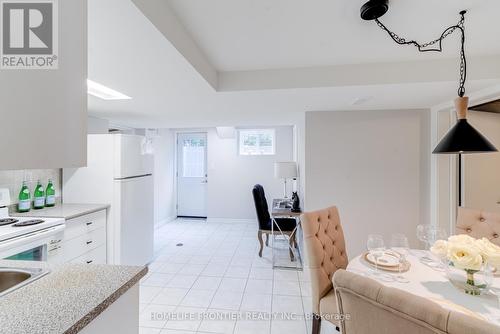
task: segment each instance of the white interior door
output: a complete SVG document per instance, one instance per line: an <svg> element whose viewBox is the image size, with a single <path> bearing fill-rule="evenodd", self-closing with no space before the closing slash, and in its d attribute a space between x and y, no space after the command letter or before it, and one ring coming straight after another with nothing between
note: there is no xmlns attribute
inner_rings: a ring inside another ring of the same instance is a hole
<svg viewBox="0 0 500 334"><path fill-rule="evenodd" d="M207 217L206 209L207 195L207 133L179 133L177 140L177 158L178 166L177 171L178 206L177 215L187 217Z"/></svg>

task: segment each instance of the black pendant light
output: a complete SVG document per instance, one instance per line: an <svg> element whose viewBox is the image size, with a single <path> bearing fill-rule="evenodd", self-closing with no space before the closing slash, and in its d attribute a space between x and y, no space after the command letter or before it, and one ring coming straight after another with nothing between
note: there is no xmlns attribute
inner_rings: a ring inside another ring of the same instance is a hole
<svg viewBox="0 0 500 334"><path fill-rule="evenodd" d="M460 21L455 25L446 28L438 38L426 43L421 43L401 37L387 28L379 19L382 16L389 10L389 0L370 0L361 7L360 13L363 20L371 21L375 21L378 26L390 36L394 42L400 45L408 45L416 47L421 52L442 52L442 41L456 31L461 32L460 67L460 79L458 91L458 98L455 99L455 105L457 113L458 121L441 140L433 151L433 154L458 154L458 205L462 206L462 154L497 152L497 149L480 133L467 122L468 99L465 95L465 85L467 74L467 65L465 51L465 10L460 12Z"/></svg>
<svg viewBox="0 0 500 334"><path fill-rule="evenodd" d="M401 37L387 28L379 19L382 16L389 10L389 0L370 0L362 6L360 10L361 18L368 21L375 21L379 27L387 33L398 45L408 45L417 47L420 52L442 52L442 41L456 31L461 32L460 67L460 79L458 91L458 97L455 102L458 118L458 122L441 140L433 152L435 154L459 154L476 153L497 152L497 150L487 139L471 126L467 121L468 97L465 97L465 85L467 73L467 65L465 53L465 27L464 25L466 10L460 12L460 21L455 25L449 27L444 30L439 38L426 43L419 43L414 40L410 40Z"/></svg>
<svg viewBox="0 0 500 334"><path fill-rule="evenodd" d="M468 97L460 97L455 100L458 121L441 140L434 150L433 154L465 154L478 153L497 152L497 150L492 143L467 122L467 115Z"/></svg>

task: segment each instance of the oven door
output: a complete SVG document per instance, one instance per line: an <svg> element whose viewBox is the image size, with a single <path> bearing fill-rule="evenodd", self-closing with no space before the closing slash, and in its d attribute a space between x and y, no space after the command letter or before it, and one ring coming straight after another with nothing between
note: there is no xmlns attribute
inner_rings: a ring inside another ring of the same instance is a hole
<svg viewBox="0 0 500 334"><path fill-rule="evenodd" d="M63 225L59 225L42 230L34 232L7 240L0 242L0 259L35 261L47 261L49 248L53 243L56 238L60 238L65 226Z"/></svg>
<svg viewBox="0 0 500 334"><path fill-rule="evenodd" d="M47 245L45 244L43 245L35 246L34 248L9 256L3 259L9 260L26 261L46 261L47 259Z"/></svg>

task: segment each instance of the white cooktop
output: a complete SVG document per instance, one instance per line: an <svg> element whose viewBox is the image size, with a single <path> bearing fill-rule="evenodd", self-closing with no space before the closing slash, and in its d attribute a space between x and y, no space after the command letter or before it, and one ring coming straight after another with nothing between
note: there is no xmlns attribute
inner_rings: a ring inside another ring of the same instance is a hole
<svg viewBox="0 0 500 334"><path fill-rule="evenodd" d="M53 226L60 225L65 223L65 218L44 218L36 217L36 215L36 211L32 211L35 215L34 217L10 217L8 207L11 203L10 198L10 194L9 189L4 188L0 188L0 219L11 218L17 220L17 222L23 222L31 220L43 220L43 222L38 224L26 226L14 226L15 223L7 225L0 226L0 242L34 232L44 230Z"/></svg>
<svg viewBox="0 0 500 334"><path fill-rule="evenodd" d="M28 217L8 217L8 208L0 208L0 219L11 218L17 220L20 222L37 219L43 220L45 222L34 225L17 227L12 224L8 225L0 226L0 242L16 237L38 231L46 229L53 226L64 224L65 220L62 218L50 218Z"/></svg>

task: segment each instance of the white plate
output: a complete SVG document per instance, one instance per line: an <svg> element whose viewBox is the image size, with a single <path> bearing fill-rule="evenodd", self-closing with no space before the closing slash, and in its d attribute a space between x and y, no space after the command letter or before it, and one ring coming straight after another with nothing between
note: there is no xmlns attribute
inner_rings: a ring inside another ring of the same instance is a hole
<svg viewBox="0 0 500 334"><path fill-rule="evenodd" d="M378 265L388 267L398 267L400 263L400 256L397 254L393 252L385 252L380 258L379 256L376 262L374 255L370 253L367 254L367 260L375 265L375 261Z"/></svg>

